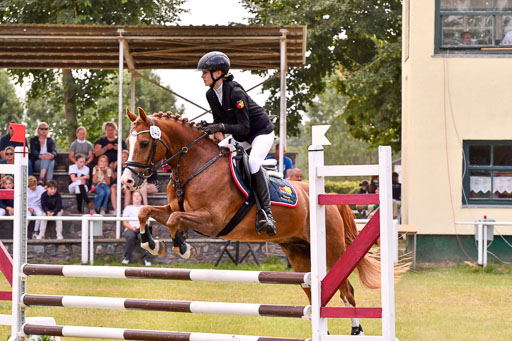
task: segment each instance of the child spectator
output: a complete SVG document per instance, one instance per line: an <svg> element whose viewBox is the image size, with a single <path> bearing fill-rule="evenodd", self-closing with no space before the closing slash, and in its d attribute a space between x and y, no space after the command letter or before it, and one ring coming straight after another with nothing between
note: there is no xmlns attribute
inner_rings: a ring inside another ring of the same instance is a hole
<svg viewBox="0 0 512 341"><path fill-rule="evenodd" d="M27 202L28 210L27 215L30 216L34 215L41 216L45 215L42 209L41 202L41 195L46 191L43 187L37 184L37 179L33 176L29 176L28 181ZM31 239L36 239L38 234L41 221L36 219L34 226L34 232ZM28 220L27 223L28 226Z"/></svg>
<svg viewBox="0 0 512 341"><path fill-rule="evenodd" d="M14 200L12 199L1 199L0 202L0 216L3 216L7 214L7 213L12 216L14 212ZM3 179L3 188L5 189L12 190L14 187L14 178L9 175L5 175Z"/></svg>
<svg viewBox="0 0 512 341"><path fill-rule="evenodd" d="M110 185L112 173L111 169L108 166L108 157L105 155L101 155L98 160L98 164L93 168L93 177L92 182L95 189L96 196L94 200L94 204L96 208L96 213L105 214L108 202L111 192L109 185Z"/></svg>
<svg viewBox="0 0 512 341"><path fill-rule="evenodd" d="M62 205L62 199L60 194L57 188L57 182L53 180L49 180L47 184L47 191L41 195L41 205L44 213L48 216L62 216L63 212ZM36 237L36 239L44 239L47 225L48 221L45 220L41 222L39 234ZM59 240L63 239L62 230L62 220L56 220L56 233Z"/></svg>
<svg viewBox="0 0 512 341"><path fill-rule="evenodd" d="M82 214L82 206L84 201L90 209L94 209L94 205L89 199L87 195L88 189L87 182L90 178L89 172L90 172L89 168L84 164L86 163L85 156L79 153L74 155L75 164L69 166L69 174L71 181L70 185L68 187L70 193L75 193L76 198L77 202L77 212Z"/></svg>
<svg viewBox="0 0 512 341"><path fill-rule="evenodd" d="M134 219L136 220L122 221L125 228L124 232L126 240L126 247L122 264L126 265L130 263L131 257L132 252L135 246L136 241L140 239L140 228L139 219ZM140 192L136 191L132 193L133 205L126 206L123 212L123 217L132 217L137 218L139 211L142 206L142 196ZM150 254L147 250L143 250L143 254L145 266L151 266Z"/></svg>

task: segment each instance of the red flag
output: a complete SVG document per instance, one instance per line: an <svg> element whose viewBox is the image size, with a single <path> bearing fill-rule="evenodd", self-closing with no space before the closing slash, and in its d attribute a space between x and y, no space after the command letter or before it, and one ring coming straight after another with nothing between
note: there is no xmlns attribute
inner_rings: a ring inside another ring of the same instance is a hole
<svg viewBox="0 0 512 341"><path fill-rule="evenodd" d="M25 125L10 123L10 125L13 129L14 133L11 137L10 141L17 142L22 142L24 147L23 150L25 154L26 145L25 130Z"/></svg>
<svg viewBox="0 0 512 341"><path fill-rule="evenodd" d="M10 141L17 142L21 142L25 144L26 139L25 138L25 126L20 124L10 123L10 125L13 129L14 133L11 137Z"/></svg>

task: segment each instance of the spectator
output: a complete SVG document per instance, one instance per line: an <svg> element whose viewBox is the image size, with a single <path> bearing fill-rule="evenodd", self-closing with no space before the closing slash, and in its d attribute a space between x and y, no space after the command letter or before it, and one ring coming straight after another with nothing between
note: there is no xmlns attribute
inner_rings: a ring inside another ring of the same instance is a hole
<svg viewBox="0 0 512 341"><path fill-rule="evenodd" d="M288 169L287 174L286 180L297 181L302 181L302 171L298 168L290 168L292 169Z"/></svg>
<svg viewBox="0 0 512 341"><path fill-rule="evenodd" d="M116 135L117 131L117 125L113 122L105 122L103 125L103 130L106 136L101 137L95 142L94 149L94 155L98 158L102 155L106 155L108 158L108 167L113 171L115 171L117 165L117 161L118 139ZM122 144L122 148L128 150L126 142L123 139Z"/></svg>
<svg viewBox="0 0 512 341"><path fill-rule="evenodd" d="M14 199L0 199L0 216L5 216L7 213L12 216L14 212ZM11 175L6 175L3 179L3 188L8 190L12 190L14 187L14 179Z"/></svg>
<svg viewBox="0 0 512 341"><path fill-rule="evenodd" d="M359 185L360 187L358 191L357 190L357 194L368 194L369 192L369 185L368 181L364 180ZM367 216L367 211L368 205L356 205L356 208L363 219L365 219Z"/></svg>
<svg viewBox="0 0 512 341"><path fill-rule="evenodd" d="M10 146L9 146L5 148L4 153L5 159L1 159L0 162L0 164L14 164L14 147ZM0 174L0 178L3 179L6 174Z"/></svg>
<svg viewBox="0 0 512 341"><path fill-rule="evenodd" d="M105 122L103 125L103 129L105 136L101 137L95 142L94 149L94 153L97 158L102 155L106 155L108 158L108 166L111 170L113 178L117 179L117 171L116 173L117 163L118 139L116 135L117 131L117 125L113 122ZM111 187L111 200L112 206L115 211L117 207L117 184L113 183ZM129 150L126 143L123 139L122 144L122 150Z"/></svg>
<svg viewBox="0 0 512 341"><path fill-rule="evenodd" d="M460 33L461 41L461 43L464 45L471 45L473 42L473 38L471 33L467 31Z"/></svg>
<svg viewBox="0 0 512 341"><path fill-rule="evenodd" d="M128 221L122 221L125 228L124 232L126 240L126 247L122 264L126 265L130 263L131 259L131 255L133 250L135 246L136 241L141 239L140 232L140 226L139 222L138 217L138 213L142 206L142 195L138 190L132 193L133 205L126 206L123 212L123 217L131 217L138 218L134 220ZM145 266L151 266L150 254L147 250L143 250L143 254Z"/></svg>
<svg viewBox="0 0 512 341"><path fill-rule="evenodd" d="M98 164L93 168L93 177L92 181L95 189L96 196L94 200L94 204L96 209L96 213L106 214L106 212L108 201L111 194L111 190L109 186L111 182L112 170L108 166L108 157L105 155L101 155L98 160Z"/></svg>
<svg viewBox="0 0 512 341"><path fill-rule="evenodd" d="M94 161L94 152L93 154L94 149L92 143L86 140L86 128L82 127L77 128L76 132L77 140L73 141L69 149L69 159L72 163L76 163L75 160L77 154L82 154L85 158L85 166L89 167L89 169L92 169L92 164Z"/></svg>
<svg viewBox="0 0 512 341"><path fill-rule="evenodd" d="M30 139L30 159L33 164L33 169L35 172L39 172L39 184L44 184L45 180L52 180L55 162L55 158L57 154L56 149L56 145L53 139L48 136L48 124L44 122L40 122L36 131L36 135Z"/></svg>
<svg viewBox="0 0 512 341"><path fill-rule="evenodd" d="M20 142L10 141L11 137L14 133L13 129L10 125L11 123L15 123L16 125L16 121L11 121L8 123L7 130L7 134L3 136L0 140L0 157L1 159L5 159L5 152L6 148L10 146L10 147L23 146L23 143ZM29 161L28 166L28 174L32 176L32 165ZM25 144L28 149L28 144L25 138ZM13 157L13 161L14 163L14 159Z"/></svg>
<svg viewBox="0 0 512 341"><path fill-rule="evenodd" d="M359 185L360 187L358 191L357 190L357 194L368 194L369 190L368 185L369 185L368 181L364 180Z"/></svg>
<svg viewBox="0 0 512 341"><path fill-rule="evenodd" d="M379 185L379 179L377 175L373 175L375 176L371 176L370 180L368 193L369 193L373 194L377 192L376 191Z"/></svg>
<svg viewBox="0 0 512 341"><path fill-rule="evenodd" d="M283 160L284 166L283 171L283 175L286 179L287 170L293 168L293 164L291 159L285 155L283 155ZM270 155L266 158L269 159L275 159L277 162L277 167L279 170L279 148L280 144L278 142L275 147L274 155ZM285 148L283 148L283 152L285 153Z"/></svg>
<svg viewBox="0 0 512 341"><path fill-rule="evenodd" d="M392 175L392 198L395 200L400 201L401 199L401 184L399 181L399 176L397 172L393 172Z"/></svg>
<svg viewBox="0 0 512 341"><path fill-rule="evenodd" d="M41 194L41 205L44 213L48 216L63 216L62 199L57 187L57 182L53 180L49 180L47 184L47 191ZM63 225L62 220L55 221L56 225L56 232L58 241L63 239L62 230ZM40 231L36 238L37 239L44 239L47 225L48 221L42 220L40 227Z"/></svg>
<svg viewBox="0 0 512 341"><path fill-rule="evenodd" d="M83 202L84 200L89 209L94 209L94 205L89 199L87 194L88 190L87 182L90 178L90 170L86 165L85 156L77 152L73 157L75 161L74 165L70 165L68 174L69 174L71 182L68 188L70 193L74 193L76 197L77 205L77 213L82 213L82 208Z"/></svg>
<svg viewBox="0 0 512 341"><path fill-rule="evenodd" d="M30 216L34 215L41 216L45 215L42 208L41 203L41 195L46 191L43 187L37 184L37 179L33 176L28 176L28 185L27 202L28 210L27 215ZM40 220L36 220L34 225L34 229L32 239L36 239L38 234L41 221ZM28 226L28 220L27 223Z"/></svg>

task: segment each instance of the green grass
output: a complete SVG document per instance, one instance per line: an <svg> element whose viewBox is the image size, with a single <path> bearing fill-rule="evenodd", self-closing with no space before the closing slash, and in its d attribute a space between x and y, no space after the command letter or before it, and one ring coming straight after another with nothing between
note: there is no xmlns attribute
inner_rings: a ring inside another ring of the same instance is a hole
<svg viewBox="0 0 512 341"><path fill-rule="evenodd" d="M396 323L397 337L402 340L510 340L512 333L512 298L510 294L512 287L512 266L500 266L492 264L485 269L466 266L418 268L418 272L405 273L396 284ZM181 300L301 305L308 303L301 289L296 286L151 280L128 280L49 277L33 277L28 280L29 293L50 294ZM221 315L206 315L137 311L35 307L28 310L28 316L53 316L59 324L182 331L291 337L311 337L310 322L289 318L249 317ZM380 293L359 288L357 278L350 278L355 287L358 306L380 306ZM267 262L260 267L253 265L220 265L219 269L286 271L284 263L274 259ZM346 320L329 320L329 327L332 334L347 334L350 329L350 322ZM367 335L380 334L380 320L362 319L362 324ZM0 302L0 314L10 314L10 302ZM10 332L9 327L0 327L0 340L6 340ZM199 264L193 268L212 268L210 264ZM6 281L0 286L0 290L8 290ZM334 305L341 305L340 299L335 299ZM175 267L192 267L178 263Z"/></svg>

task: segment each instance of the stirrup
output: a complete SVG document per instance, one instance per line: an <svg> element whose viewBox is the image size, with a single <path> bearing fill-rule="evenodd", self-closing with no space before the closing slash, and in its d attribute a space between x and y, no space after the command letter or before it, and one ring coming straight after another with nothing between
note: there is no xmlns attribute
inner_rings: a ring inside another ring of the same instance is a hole
<svg viewBox="0 0 512 341"><path fill-rule="evenodd" d="M256 233L261 234L262 232L266 232L268 236L275 236L277 233L274 220L273 219L268 217L267 213L262 209L258 212L258 216L260 213L263 215L262 219L258 220L257 219L256 228Z"/></svg>

